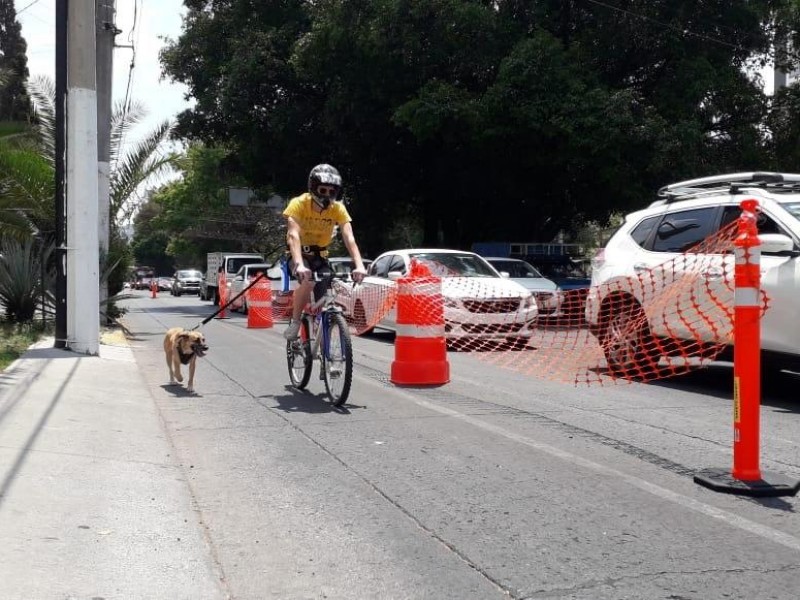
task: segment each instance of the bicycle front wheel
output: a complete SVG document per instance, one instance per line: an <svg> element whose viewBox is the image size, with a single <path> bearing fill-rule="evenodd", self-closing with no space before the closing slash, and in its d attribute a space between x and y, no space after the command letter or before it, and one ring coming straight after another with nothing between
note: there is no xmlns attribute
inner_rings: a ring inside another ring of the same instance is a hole
<svg viewBox="0 0 800 600"><path fill-rule="evenodd" d="M313 360L311 350L308 319L302 319L298 338L294 340L288 340L286 345L288 368L291 382L294 387L298 389L304 389L309 381L313 365Z"/></svg>
<svg viewBox="0 0 800 600"><path fill-rule="evenodd" d="M352 344L348 327L344 316L339 312L327 314L328 328L327 343L322 354L322 369L326 390L331 401L336 406L342 406L347 400L351 388L353 365Z"/></svg>

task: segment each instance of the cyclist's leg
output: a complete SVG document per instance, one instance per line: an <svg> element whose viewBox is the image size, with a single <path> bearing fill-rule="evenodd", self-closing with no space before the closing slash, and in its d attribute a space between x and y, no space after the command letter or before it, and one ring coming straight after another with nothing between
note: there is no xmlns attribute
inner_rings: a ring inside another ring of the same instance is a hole
<svg viewBox="0 0 800 600"><path fill-rule="evenodd" d="M314 290L314 298L317 300L323 296L326 291L333 273L332 269L328 260L324 257L315 254L309 261L309 267L320 280L315 283Z"/></svg>
<svg viewBox="0 0 800 600"><path fill-rule="evenodd" d="M314 284L313 281L306 281L302 283L299 283L293 294L292 317L290 322L284 333L285 339L296 339L300 328L300 318L303 309L309 301L311 292ZM294 262L290 260L288 265L294 279ZM304 266L310 269L308 260L304 255L303 260Z"/></svg>

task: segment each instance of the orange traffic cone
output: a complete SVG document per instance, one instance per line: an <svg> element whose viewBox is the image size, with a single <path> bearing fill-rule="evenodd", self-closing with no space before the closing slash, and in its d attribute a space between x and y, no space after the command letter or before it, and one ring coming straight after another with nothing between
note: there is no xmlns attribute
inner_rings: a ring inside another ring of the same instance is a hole
<svg viewBox="0 0 800 600"><path fill-rule="evenodd" d="M158 283L156 279L151 279L150 286L151 294L151 298L157 298L158 287Z"/></svg>
<svg viewBox="0 0 800 600"><path fill-rule="evenodd" d="M391 366L390 382L399 385L440 385L449 382L449 365L446 354L446 348L444 312L444 301L441 289L441 278L433 277L425 265L414 260L408 277L398 279L397 308L397 320L395 344L395 359Z"/></svg>
<svg viewBox="0 0 800 600"><path fill-rule="evenodd" d="M270 281L265 278L261 278L247 290L247 328L273 328L272 290Z"/></svg>

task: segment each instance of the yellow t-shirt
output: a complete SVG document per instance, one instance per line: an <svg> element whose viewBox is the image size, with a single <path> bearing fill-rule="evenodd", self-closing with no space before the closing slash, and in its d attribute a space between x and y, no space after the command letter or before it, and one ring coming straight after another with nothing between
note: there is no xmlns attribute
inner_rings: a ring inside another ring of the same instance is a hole
<svg viewBox="0 0 800 600"><path fill-rule="evenodd" d="M282 214L287 217L291 217L300 225L301 231L300 236L302 245L326 247L330 242L336 225L341 225L353 221L343 203L339 201L332 202L329 207L320 213L313 208L313 199L310 193L305 193L290 200L289 204Z"/></svg>

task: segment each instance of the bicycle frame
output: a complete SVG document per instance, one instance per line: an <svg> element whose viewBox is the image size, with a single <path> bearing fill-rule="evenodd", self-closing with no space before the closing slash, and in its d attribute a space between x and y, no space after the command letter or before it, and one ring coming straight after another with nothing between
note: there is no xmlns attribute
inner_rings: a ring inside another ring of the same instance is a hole
<svg viewBox="0 0 800 600"><path fill-rule="evenodd" d="M304 308L302 318L308 320L308 328L310 339L312 357L316 359L320 358L320 351L324 352L326 357L328 357L329 349L329 321L328 316L332 311L340 312L340 308L333 303L333 295L330 287L327 287L325 293L319 300L316 300L312 290L311 302ZM319 334L321 328L321 337Z"/></svg>

